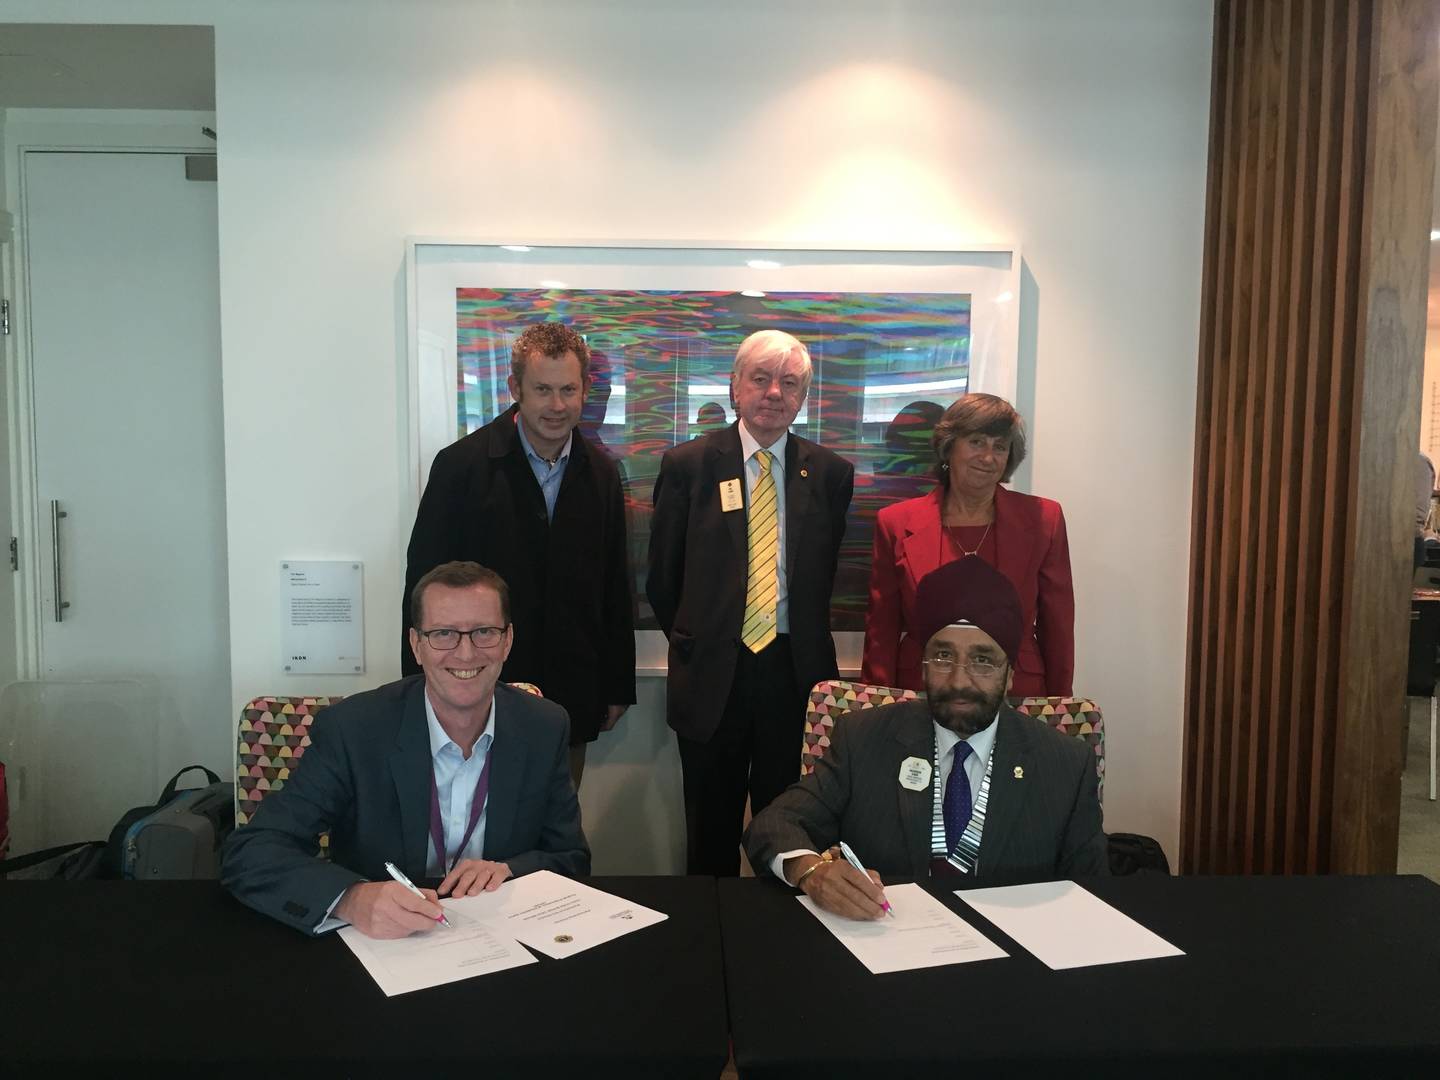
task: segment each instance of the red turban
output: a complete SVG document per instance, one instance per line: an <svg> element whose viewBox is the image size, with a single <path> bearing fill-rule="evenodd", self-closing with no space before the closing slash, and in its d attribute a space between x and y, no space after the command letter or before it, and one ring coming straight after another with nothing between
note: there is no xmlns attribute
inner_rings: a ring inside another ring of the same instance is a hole
<svg viewBox="0 0 1440 1080"><path fill-rule="evenodd" d="M947 626L962 623L972 625L989 635L1005 653L1012 666L1017 658L1023 631L1021 609L1018 594L1009 580L982 558L971 555L944 565L924 577L917 587L916 616L913 635L923 647L935 633Z"/></svg>

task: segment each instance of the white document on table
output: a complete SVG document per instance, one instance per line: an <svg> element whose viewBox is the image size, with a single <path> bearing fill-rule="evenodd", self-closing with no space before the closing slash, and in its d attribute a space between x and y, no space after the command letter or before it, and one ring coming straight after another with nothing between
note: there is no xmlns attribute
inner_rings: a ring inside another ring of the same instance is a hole
<svg viewBox="0 0 1440 1080"><path fill-rule="evenodd" d="M667 915L549 871L540 871L504 882L497 890L447 902L449 910L459 909L467 915L492 927L498 933L507 935L548 956L561 959L667 919Z"/></svg>
<svg viewBox="0 0 1440 1080"><path fill-rule="evenodd" d="M956 892L960 898L1053 970L1183 955L1182 951L1072 881L1054 881L1015 886L978 889Z"/></svg>
<svg viewBox="0 0 1440 1080"><path fill-rule="evenodd" d="M807 896L799 896L799 901L859 960L873 973L878 974L1004 957L1006 953L917 884L886 886L885 893L893 914L874 921L853 920L822 910Z"/></svg>
<svg viewBox="0 0 1440 1080"><path fill-rule="evenodd" d="M388 997L539 962L514 939L455 909L455 904L447 900L442 903L452 927L437 925L434 929L399 939L383 940L370 938L354 927L343 927L338 934Z"/></svg>

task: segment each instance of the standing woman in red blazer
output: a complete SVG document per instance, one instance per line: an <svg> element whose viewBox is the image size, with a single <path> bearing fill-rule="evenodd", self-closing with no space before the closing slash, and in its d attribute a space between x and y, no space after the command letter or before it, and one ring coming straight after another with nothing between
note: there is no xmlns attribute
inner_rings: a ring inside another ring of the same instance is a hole
<svg viewBox="0 0 1440 1080"><path fill-rule="evenodd" d="M1071 695L1074 663L1074 599L1065 523L1059 503L1003 488L1026 455L1023 419L1008 402L991 394L969 393L948 407L933 434L939 483L932 493L888 506L877 514L862 672L863 682L924 691L921 663L922 645L905 634L913 619L917 584L940 565L975 554L1000 570L1018 590L1026 630L1014 668L1011 696Z"/></svg>

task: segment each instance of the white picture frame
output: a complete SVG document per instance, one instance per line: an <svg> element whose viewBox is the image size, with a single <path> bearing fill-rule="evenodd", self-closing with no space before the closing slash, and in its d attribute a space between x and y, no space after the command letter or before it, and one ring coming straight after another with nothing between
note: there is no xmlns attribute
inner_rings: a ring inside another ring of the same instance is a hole
<svg viewBox="0 0 1440 1080"><path fill-rule="evenodd" d="M405 452L402 487L402 553L434 454L461 436L459 421L460 350L457 334L457 290L644 290L695 292L952 294L969 298L965 391L985 391L1015 401L1019 369L1019 326L1021 302L1021 254L1015 245L979 244L960 250L827 249L824 245L670 241L597 241L412 237L406 241L406 348L402 424ZM658 630L637 630L637 664L642 675L664 673L666 642ZM858 670L863 634L854 628L835 632L841 672Z"/></svg>

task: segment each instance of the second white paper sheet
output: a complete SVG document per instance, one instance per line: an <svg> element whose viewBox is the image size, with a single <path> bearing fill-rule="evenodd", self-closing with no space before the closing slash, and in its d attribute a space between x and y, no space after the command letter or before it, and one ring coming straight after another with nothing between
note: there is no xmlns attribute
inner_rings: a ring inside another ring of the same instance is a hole
<svg viewBox="0 0 1440 1080"><path fill-rule="evenodd" d="M889 885L884 892L894 914L875 921L852 920L819 909L809 897L802 896L797 899L859 960L873 973L879 974L1005 957L1005 952L916 884Z"/></svg>
<svg viewBox="0 0 1440 1080"><path fill-rule="evenodd" d="M1182 955L1182 951L1070 880L960 891L960 898L1053 970Z"/></svg>
<svg viewBox="0 0 1440 1080"><path fill-rule="evenodd" d="M370 938L354 927L346 927L338 931L340 937L356 956L384 993L391 996L539 962L515 940L456 911L453 903L447 900L443 904L452 927L437 926L432 930L400 939L384 940Z"/></svg>
<svg viewBox="0 0 1440 1080"><path fill-rule="evenodd" d="M552 958L561 959L667 919L667 915L549 871L539 871L505 882L498 890L447 902L447 907L457 908L470 917L488 924L499 934L508 935Z"/></svg>

